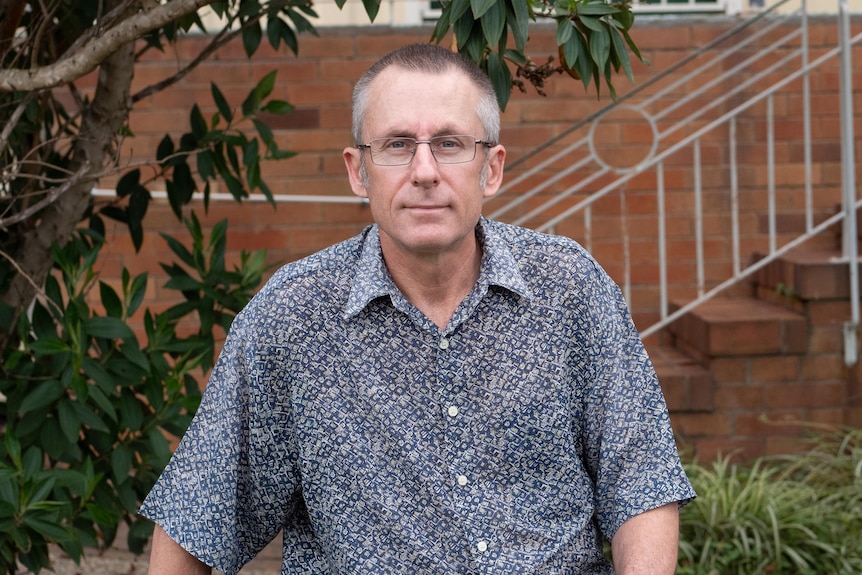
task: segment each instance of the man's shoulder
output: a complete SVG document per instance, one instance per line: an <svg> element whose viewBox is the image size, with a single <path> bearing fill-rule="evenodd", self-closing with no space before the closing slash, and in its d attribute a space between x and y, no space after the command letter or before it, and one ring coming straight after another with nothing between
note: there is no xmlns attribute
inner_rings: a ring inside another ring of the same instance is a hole
<svg viewBox="0 0 862 575"><path fill-rule="evenodd" d="M527 257L532 257L538 254L543 253L556 257L569 257L580 259L592 260L592 256L575 240L569 237L541 232L531 229L494 220L485 220L484 224L488 234L493 234L504 243L516 258Z"/></svg>
<svg viewBox="0 0 862 575"><path fill-rule="evenodd" d="M303 258L286 264L279 268L266 283L250 303L248 307L256 310L278 308L283 308L287 311L309 303L320 305L327 301L332 301L345 298L355 275L357 264L361 256L363 244L368 228L361 233Z"/></svg>

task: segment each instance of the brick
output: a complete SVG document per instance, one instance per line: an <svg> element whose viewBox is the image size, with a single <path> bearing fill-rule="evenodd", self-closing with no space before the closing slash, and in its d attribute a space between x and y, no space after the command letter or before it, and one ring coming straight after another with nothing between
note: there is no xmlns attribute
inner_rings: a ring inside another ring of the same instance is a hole
<svg viewBox="0 0 862 575"><path fill-rule="evenodd" d="M843 356L843 345L829 354L809 355L802 360L802 379L809 382L842 381L846 378L847 372Z"/></svg>
<svg viewBox="0 0 862 575"><path fill-rule="evenodd" d="M811 383L791 384L772 386L767 390L766 399L766 407L771 408L781 409L788 408L831 407L843 405L846 399L844 383L836 382L830 383Z"/></svg>
<svg viewBox="0 0 862 575"><path fill-rule="evenodd" d="M743 409L754 409L762 407L765 401L765 388L758 386L733 385L735 386L720 386L716 388L714 399L715 409L720 410Z"/></svg>
<svg viewBox="0 0 862 575"><path fill-rule="evenodd" d="M787 435L798 435L801 429L800 425L804 418L804 410L781 410L750 412L735 414L733 424L733 434L741 436L764 436Z"/></svg>
<svg viewBox="0 0 862 575"><path fill-rule="evenodd" d="M766 357L752 357L750 365L750 373L752 383L760 384L770 382L794 382L799 380L800 372L800 359L796 356L770 356Z"/></svg>
<svg viewBox="0 0 862 575"><path fill-rule="evenodd" d="M676 416L673 421L675 431L685 437L692 438L702 436L725 436L730 434L731 430L731 423L730 416L726 413L675 413Z"/></svg>
<svg viewBox="0 0 862 575"><path fill-rule="evenodd" d="M716 438L699 438L694 441L695 450L698 462L702 464L727 458L732 462L749 462L765 454L765 438L743 437Z"/></svg>

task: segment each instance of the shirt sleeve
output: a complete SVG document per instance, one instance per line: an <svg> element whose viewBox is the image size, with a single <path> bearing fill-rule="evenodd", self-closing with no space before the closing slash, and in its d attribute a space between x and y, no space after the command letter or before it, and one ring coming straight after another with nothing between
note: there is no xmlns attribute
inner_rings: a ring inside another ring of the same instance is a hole
<svg viewBox="0 0 862 575"><path fill-rule="evenodd" d="M245 311L236 319L206 387L200 408L165 470L145 500L140 513L158 523L168 535L197 558L228 575L234 574L269 542L288 521L302 521L305 516L299 485L296 450L291 431L291 412L273 391L271 379L261 367L266 364L257 343L266 341L265 328L250 321Z"/></svg>
<svg viewBox="0 0 862 575"><path fill-rule="evenodd" d="M594 378L585 398L585 459L596 484L596 509L600 528L609 541L625 521L648 510L673 502L683 505L696 496L681 464L665 401L656 374L634 324L619 288L600 268L591 290L596 299L590 307L593 327L590 345Z"/></svg>

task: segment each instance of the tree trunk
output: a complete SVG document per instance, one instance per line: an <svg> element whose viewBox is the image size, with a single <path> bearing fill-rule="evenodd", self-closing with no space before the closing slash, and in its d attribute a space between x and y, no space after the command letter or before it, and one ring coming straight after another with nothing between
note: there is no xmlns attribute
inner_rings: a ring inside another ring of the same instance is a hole
<svg viewBox="0 0 862 575"><path fill-rule="evenodd" d="M16 310L16 317L28 307L37 293L36 286L41 286L52 267L51 246L55 243L62 245L67 242L85 214L90 203L96 176L117 150L117 136L128 118L131 108L130 94L134 65L134 42L122 46L102 63L99 70L97 86L92 102L83 114L80 132L77 138L72 171L77 171L85 165L82 180L71 187L25 225L28 229L23 235L14 257L21 271L14 277L3 301Z"/></svg>

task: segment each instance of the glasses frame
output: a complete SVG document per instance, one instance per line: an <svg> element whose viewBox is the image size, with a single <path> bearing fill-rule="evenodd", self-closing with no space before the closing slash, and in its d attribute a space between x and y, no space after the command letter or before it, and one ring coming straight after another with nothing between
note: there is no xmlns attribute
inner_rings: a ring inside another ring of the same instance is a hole
<svg viewBox="0 0 862 575"><path fill-rule="evenodd" d="M494 147L494 143L475 138L475 136L464 134L452 134L448 135L435 136L427 140L420 140L409 137L391 137L375 138L363 144L356 144L356 148L363 150L367 149L372 162L376 165L386 167L401 166L410 165L412 162L418 149L419 144L428 144L431 152L432 156L438 164L449 165L468 163L475 159L477 146L481 144L487 148ZM435 153L431 142L441 138L468 138L472 140L474 145L473 154L469 159L454 161L440 161ZM413 149L407 161L400 163L379 163L375 161L372 146L373 142L384 140L401 140L412 141L414 144Z"/></svg>

